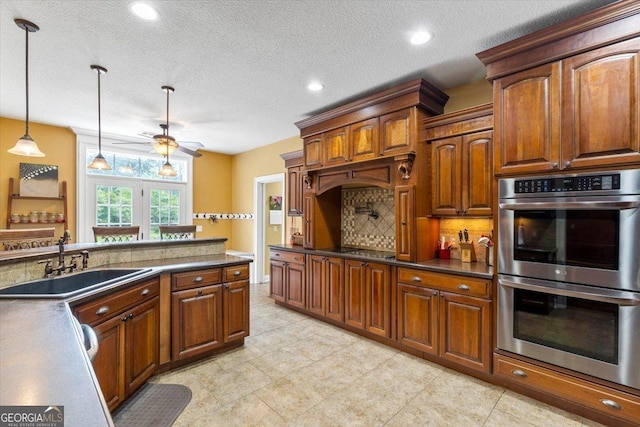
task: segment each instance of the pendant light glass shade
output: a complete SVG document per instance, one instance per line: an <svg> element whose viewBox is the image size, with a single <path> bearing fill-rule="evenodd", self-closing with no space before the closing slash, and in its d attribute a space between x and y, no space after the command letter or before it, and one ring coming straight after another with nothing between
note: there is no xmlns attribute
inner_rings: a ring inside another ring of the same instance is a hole
<svg viewBox="0 0 640 427"><path fill-rule="evenodd" d="M167 155L167 160L162 167L158 173L158 175L168 177L173 177L177 176L177 172L173 169L172 165L169 162L168 157Z"/></svg>
<svg viewBox="0 0 640 427"><path fill-rule="evenodd" d="M29 134L29 106L28 61L28 38L29 32L35 32L39 30L39 28L35 23L20 19L15 19L14 21L19 28L25 30L26 45L25 54L25 88L26 98L25 131L25 135L18 140L14 147L11 148L7 151L12 154L31 157L45 157L45 155L38 147L36 143Z"/></svg>
<svg viewBox="0 0 640 427"><path fill-rule="evenodd" d="M97 73L98 77L98 136L99 152L93 160L87 167L90 169L108 170L112 169L104 157L101 152L101 95L100 76L108 71L107 69L98 65L91 65L90 68Z"/></svg>

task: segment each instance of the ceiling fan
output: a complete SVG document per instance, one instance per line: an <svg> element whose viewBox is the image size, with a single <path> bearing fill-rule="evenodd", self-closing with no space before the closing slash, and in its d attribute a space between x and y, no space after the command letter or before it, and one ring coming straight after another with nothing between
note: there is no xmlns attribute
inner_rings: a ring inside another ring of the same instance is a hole
<svg viewBox="0 0 640 427"><path fill-rule="evenodd" d="M174 92L175 88L168 86L162 86L162 90L167 93L167 114L166 123L158 124L162 130L162 134L154 134L150 132L144 132L140 134L141 136L154 139L147 142L117 142L113 144L147 144L152 145L153 150L164 157L168 157L172 153L177 150L181 151L194 157L199 157L202 155L196 151L199 148L204 148L203 144L199 142L176 142L174 137L168 134L169 126L169 93Z"/></svg>

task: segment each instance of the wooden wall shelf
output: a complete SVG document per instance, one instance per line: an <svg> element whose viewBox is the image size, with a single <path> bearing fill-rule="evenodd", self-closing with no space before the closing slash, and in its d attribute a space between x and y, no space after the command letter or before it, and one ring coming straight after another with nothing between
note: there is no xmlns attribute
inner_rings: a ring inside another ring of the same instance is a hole
<svg viewBox="0 0 640 427"><path fill-rule="evenodd" d="M7 229L25 227L49 227L62 224L66 229L68 220L67 193L67 184L65 180L61 182L60 196L56 197L21 196L19 193L14 193L14 178L9 178L7 208L6 227ZM19 201L30 200L53 201L58 201L62 202L62 206L64 217L64 221L58 222L35 222L21 223L12 222L11 218L13 211L13 204L14 200Z"/></svg>

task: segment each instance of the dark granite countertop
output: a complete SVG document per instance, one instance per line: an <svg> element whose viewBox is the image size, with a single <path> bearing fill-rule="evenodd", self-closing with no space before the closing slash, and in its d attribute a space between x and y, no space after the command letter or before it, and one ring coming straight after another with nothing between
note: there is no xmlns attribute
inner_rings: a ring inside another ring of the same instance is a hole
<svg viewBox="0 0 640 427"><path fill-rule="evenodd" d="M401 267L405 267L451 274L459 274L467 276L488 279L493 279L493 267L480 262L465 263L458 259L435 259L419 262L411 262L399 261L395 259L395 253L391 252L352 248L335 248L312 250L305 249L301 246L285 244L287 245L269 245L270 248L309 254L314 254L372 261Z"/></svg>

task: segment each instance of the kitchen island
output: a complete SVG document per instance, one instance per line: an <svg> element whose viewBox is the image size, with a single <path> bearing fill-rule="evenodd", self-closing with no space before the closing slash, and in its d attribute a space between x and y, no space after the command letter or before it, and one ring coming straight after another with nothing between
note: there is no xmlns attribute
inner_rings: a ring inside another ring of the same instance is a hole
<svg viewBox="0 0 640 427"><path fill-rule="evenodd" d="M172 289L176 275L205 271L220 272L220 283L209 287L223 288L222 281L241 286L240 305L231 306L234 311L233 319L240 319L245 331L212 351L222 351L242 344L248 332L248 271L249 259L225 255L224 250L225 239L199 239L179 242L134 242L110 245L102 244L87 244L67 245L67 256L83 250L90 250L90 266L106 268L145 268L142 273L127 281L78 293L66 299L46 298L15 299L8 295L0 299L0 406L22 406L29 405L64 406L64 418L68 425L113 425L110 414L113 404L106 400L98 379L100 375L84 348L82 333L75 320L79 307L125 292L135 287L150 284L158 290L156 296L148 295L155 301L157 328L155 356L153 370L144 374L152 374L156 369L167 370L175 366L171 351ZM42 276L43 265L36 262L57 256L57 248L41 248L37 250L8 252L0 255L0 269L11 274L4 274L1 287ZM209 351L180 362L187 363L213 353ZM115 406L121 403L128 395L122 396ZM102 351L109 351L108 345ZM223 322L218 318L216 324Z"/></svg>

